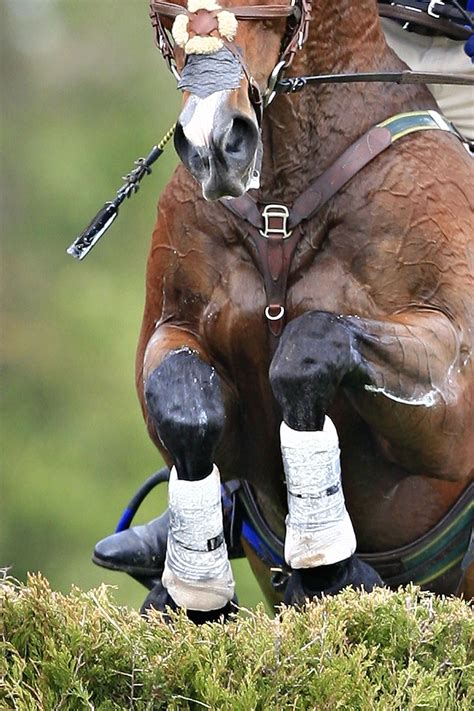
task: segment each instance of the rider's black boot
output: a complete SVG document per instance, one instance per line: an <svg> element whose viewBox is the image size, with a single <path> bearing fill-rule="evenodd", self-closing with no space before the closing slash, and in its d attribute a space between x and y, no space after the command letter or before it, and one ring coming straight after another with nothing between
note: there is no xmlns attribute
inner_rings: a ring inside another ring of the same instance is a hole
<svg viewBox="0 0 474 711"><path fill-rule="evenodd" d="M168 530L169 526L169 513L167 509L161 516L144 525L136 526L109 536L99 541L95 547L92 560L99 566L137 576L161 577L165 560ZM236 494L237 482L230 482L223 485L222 490L222 497L224 532L229 558L233 559L245 556L240 544L241 512Z"/></svg>
<svg viewBox="0 0 474 711"><path fill-rule="evenodd" d="M110 569L124 572L134 575L154 576L162 573L166 551L167 538L169 525L169 513L168 508L161 516L144 525L134 527L111 535L103 539L96 544L93 555L93 562L100 566Z"/></svg>

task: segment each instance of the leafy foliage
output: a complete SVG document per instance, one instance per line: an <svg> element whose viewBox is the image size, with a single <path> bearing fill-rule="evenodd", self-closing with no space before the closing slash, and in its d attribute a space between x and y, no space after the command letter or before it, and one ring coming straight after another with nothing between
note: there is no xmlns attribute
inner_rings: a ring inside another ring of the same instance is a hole
<svg viewBox="0 0 474 711"><path fill-rule="evenodd" d="M381 589L369 595L347 590L338 596L308 605L303 611L284 609L272 620L261 606L254 611L244 611L227 624L192 625L183 614L173 615L170 625L154 612L145 620L135 612L115 605L106 586L85 593L74 587L68 596L53 591L44 577L30 575L27 586L7 578L0 587L2 606L2 652L0 656L0 704L22 711L32 709L95 709L102 711L117 709L214 709L236 711L279 709L351 709L468 711L474 702L473 617L468 605L459 599L439 598L412 587L394 592Z"/></svg>

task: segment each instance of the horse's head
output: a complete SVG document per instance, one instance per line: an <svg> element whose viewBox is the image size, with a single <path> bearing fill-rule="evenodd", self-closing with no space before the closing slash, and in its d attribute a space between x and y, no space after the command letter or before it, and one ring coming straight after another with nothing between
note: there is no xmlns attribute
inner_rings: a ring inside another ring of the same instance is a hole
<svg viewBox="0 0 474 711"><path fill-rule="evenodd" d="M279 5L270 4L272 0L264 0L260 5L235 5L225 0L178 0L180 4L151 0L151 18L157 32L158 45L178 79L178 86L183 90L184 104L175 131L175 147L184 164L201 185L204 197L210 201L225 196L238 197L251 187L257 187L261 155L260 127L264 96L271 78L275 79L278 72L291 58L297 46L302 44L309 15L309 2L305 0Z"/></svg>

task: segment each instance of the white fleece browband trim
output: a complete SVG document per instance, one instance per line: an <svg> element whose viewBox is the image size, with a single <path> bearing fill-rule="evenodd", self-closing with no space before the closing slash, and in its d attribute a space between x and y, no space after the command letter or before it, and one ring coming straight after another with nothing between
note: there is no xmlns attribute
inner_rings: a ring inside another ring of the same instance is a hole
<svg viewBox="0 0 474 711"><path fill-rule="evenodd" d="M330 418L326 416L323 431L303 432L294 430L282 423L280 432L283 461L286 477L289 513L286 520L285 560L293 569L317 567L341 561L353 554L356 548L356 541L352 523L345 506L341 482L339 442L336 429Z"/></svg>
<svg viewBox="0 0 474 711"><path fill-rule="evenodd" d="M234 580L228 557L226 544L224 539L220 479L218 468L214 466L213 471L205 479L198 481L178 480L175 467L170 471L169 490L170 525L168 534L167 551L162 582L177 605L187 609L206 611L218 609L225 606L234 596Z"/></svg>

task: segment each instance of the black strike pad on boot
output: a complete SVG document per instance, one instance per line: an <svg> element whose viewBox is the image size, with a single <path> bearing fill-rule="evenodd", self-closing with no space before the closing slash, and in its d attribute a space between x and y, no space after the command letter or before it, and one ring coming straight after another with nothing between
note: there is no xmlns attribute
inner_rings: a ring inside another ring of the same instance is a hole
<svg viewBox="0 0 474 711"><path fill-rule="evenodd" d="M350 586L369 592L376 587L383 587L384 583L376 571L370 566L354 555L346 560L336 564L317 568L293 570L289 580L285 595L285 605L299 606L314 598L320 598L324 595L329 596L335 595L345 588Z"/></svg>
<svg viewBox="0 0 474 711"><path fill-rule="evenodd" d="M147 611L154 609L163 613L167 622L171 621L166 609L167 608L173 611L178 611L178 607L161 583L158 583L149 593L142 606L140 612L142 615L146 615ZM207 611L187 610L186 615L191 621L198 625L212 622L227 621L231 615L236 613L237 598L235 597L222 608L215 610Z"/></svg>
<svg viewBox="0 0 474 711"><path fill-rule="evenodd" d="M196 353L188 350L171 352L147 379L145 389L147 408L152 418L161 441L172 457L176 467L179 480L196 481L204 478L211 473L214 459L214 452L223 430L225 422L225 413L221 393L219 378L214 368L203 362Z"/></svg>
<svg viewBox="0 0 474 711"><path fill-rule="evenodd" d="M155 576L162 573L166 553L167 539L169 524L169 513L168 508L161 516L144 525L138 526L110 535L97 543L93 555L93 562L102 567L127 573L133 575Z"/></svg>

